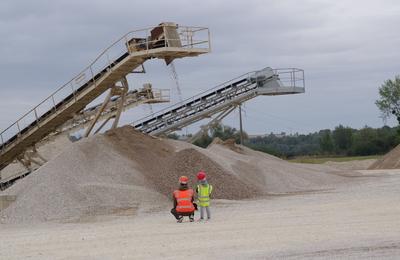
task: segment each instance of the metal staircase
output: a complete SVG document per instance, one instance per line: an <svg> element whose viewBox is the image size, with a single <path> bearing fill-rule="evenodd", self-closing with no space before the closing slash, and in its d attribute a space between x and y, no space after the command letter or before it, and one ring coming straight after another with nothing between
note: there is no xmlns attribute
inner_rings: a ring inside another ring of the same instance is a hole
<svg viewBox="0 0 400 260"><path fill-rule="evenodd" d="M26 150L33 147L38 142L71 119L95 99L103 93L114 86L116 82L120 81L139 67L147 60L155 58L164 59L168 65L173 59L201 55L210 51L209 28L181 26L171 23L163 23L157 26L140 30L132 31L123 36L104 51L86 68L69 82L60 88L20 118L10 126L0 133L0 170L6 166L15 159L21 158Z"/></svg>
<svg viewBox="0 0 400 260"><path fill-rule="evenodd" d="M246 101L261 95L280 95L305 93L304 74L304 70L294 68L286 69L272 69L268 67L258 71L250 72L231 80L200 94L136 121L131 124L137 129L145 133L155 135L166 135L203 119L217 115L212 122L219 121L231 112L236 107Z"/></svg>

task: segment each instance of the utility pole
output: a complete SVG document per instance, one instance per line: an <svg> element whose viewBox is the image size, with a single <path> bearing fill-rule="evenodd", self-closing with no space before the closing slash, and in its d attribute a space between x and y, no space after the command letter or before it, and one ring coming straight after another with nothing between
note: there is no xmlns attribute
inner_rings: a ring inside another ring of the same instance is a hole
<svg viewBox="0 0 400 260"><path fill-rule="evenodd" d="M242 118L242 114L241 103L239 106L239 111L240 127L240 144L243 145L243 133Z"/></svg>

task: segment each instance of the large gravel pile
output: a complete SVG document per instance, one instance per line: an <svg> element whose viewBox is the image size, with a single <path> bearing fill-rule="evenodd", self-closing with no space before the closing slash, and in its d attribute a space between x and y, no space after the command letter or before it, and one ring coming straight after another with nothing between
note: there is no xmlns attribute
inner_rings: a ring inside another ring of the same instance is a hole
<svg viewBox="0 0 400 260"><path fill-rule="evenodd" d="M136 131L129 127L123 127L115 131L109 131L106 136L115 149L121 153L121 156L126 156L128 159L137 163L148 181L151 188L167 196L171 196L171 191L177 188L179 176L185 175L190 178L190 185L192 188L195 184L197 171L203 170L207 173L209 181L218 185L218 189L215 189L214 198L223 199L239 199L255 197L264 194L262 190L257 189L224 169L219 164L219 162L198 151L194 146L189 144L188 148L178 151L165 140L153 138Z"/></svg>
<svg viewBox="0 0 400 260"><path fill-rule="evenodd" d="M194 185L196 173L200 170L206 171L209 180L215 187L214 198L229 199L243 199L268 194L287 193L319 189L343 181L342 177L320 172L330 168L316 170L289 163L278 158L242 147L235 147L231 143L228 147L223 144L214 144L206 150L183 142L154 138L136 131L132 127L126 126L73 144L34 173L18 182L4 192L4 195L17 195L17 201L0 213L2 222L20 223L24 222L29 223L45 221L72 221L93 216L116 213L126 211L132 212L164 209L171 204L171 192L178 187L178 176L187 175L191 180L190 185Z"/></svg>
<svg viewBox="0 0 400 260"><path fill-rule="evenodd" d="M47 221L74 221L98 215L118 213L126 210L133 212L140 210L152 210L168 203L168 199L159 193L148 188L145 178L134 162L129 160L110 148L110 143L104 136L99 135L74 144L58 156L46 164L34 173L19 181L15 185L4 191L4 194L17 195L17 200L0 214L2 222L20 223L25 222L29 223Z"/></svg>

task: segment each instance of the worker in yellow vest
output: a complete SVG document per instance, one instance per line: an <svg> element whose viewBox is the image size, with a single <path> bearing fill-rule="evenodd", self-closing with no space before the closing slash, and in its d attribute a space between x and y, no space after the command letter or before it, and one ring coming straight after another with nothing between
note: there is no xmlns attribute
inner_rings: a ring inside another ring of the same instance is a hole
<svg viewBox="0 0 400 260"><path fill-rule="evenodd" d="M200 207L200 220L204 220L204 210L206 210L207 214L207 218L209 221L211 217L210 204L210 196L212 192L213 188L211 184L208 183L205 172L201 171L197 174L198 184L196 190L198 202L198 206Z"/></svg>

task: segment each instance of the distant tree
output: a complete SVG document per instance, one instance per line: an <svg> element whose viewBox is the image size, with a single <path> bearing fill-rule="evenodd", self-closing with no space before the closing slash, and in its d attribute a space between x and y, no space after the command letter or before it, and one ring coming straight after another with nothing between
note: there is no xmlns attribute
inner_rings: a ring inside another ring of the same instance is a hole
<svg viewBox="0 0 400 260"><path fill-rule="evenodd" d="M384 126L384 127L376 129L377 133L376 134L378 138L381 143L381 145L379 153L381 154L385 153L389 150L394 147L399 143L400 143L400 135L398 135L398 127L396 128L391 128L388 126Z"/></svg>
<svg viewBox="0 0 400 260"><path fill-rule="evenodd" d="M348 127L344 127L343 125L338 125L334 130L332 134L332 137L335 145L336 151L339 154L346 154L352 144L352 134L353 130L352 129Z"/></svg>
<svg viewBox="0 0 400 260"><path fill-rule="evenodd" d="M221 124L216 124L211 127L210 127L209 131L205 133L200 137L192 144L194 144L201 147L206 147L212 142L214 138L219 138L224 141L228 139L234 139L236 143L240 143L240 131L239 131L235 128L233 128L229 126ZM248 139L248 136L246 132L243 132L243 139L246 140Z"/></svg>
<svg viewBox="0 0 400 260"><path fill-rule="evenodd" d="M251 148L251 149L259 151L270 154L275 156L282 157L287 157L287 155L282 153L282 152L275 150L277 149L272 148L269 146L264 144L260 144L256 143L257 144L251 143L247 143L246 146Z"/></svg>
<svg viewBox="0 0 400 260"><path fill-rule="evenodd" d="M204 133L203 135L196 139L193 143L195 145L205 148L212 142L213 138L210 137L208 133Z"/></svg>
<svg viewBox="0 0 400 260"><path fill-rule="evenodd" d="M319 142L321 149L323 153L328 154L332 153L334 149L334 144L332 139L331 132L328 128L327 130L321 130L320 133L321 136Z"/></svg>
<svg viewBox="0 0 400 260"><path fill-rule="evenodd" d="M235 139L236 144L237 143L240 143L240 131L235 128L233 128L229 126L221 124L217 124L210 128L210 134L212 138L216 138L217 137L224 141L228 139ZM248 139L248 136L246 132L243 132L243 139L246 140Z"/></svg>
<svg viewBox="0 0 400 260"><path fill-rule="evenodd" d="M357 155L365 156L366 155L373 155L378 154L382 145L382 143L379 139L377 135L377 131L371 127L365 126L365 127L354 133L353 136L352 145L350 154Z"/></svg>
<svg viewBox="0 0 400 260"><path fill-rule="evenodd" d="M379 93L380 97L375 103L381 112L384 119L386 119L393 115L397 118L398 123L400 124L400 76L396 76L394 80L389 79L385 81L379 89Z"/></svg>

